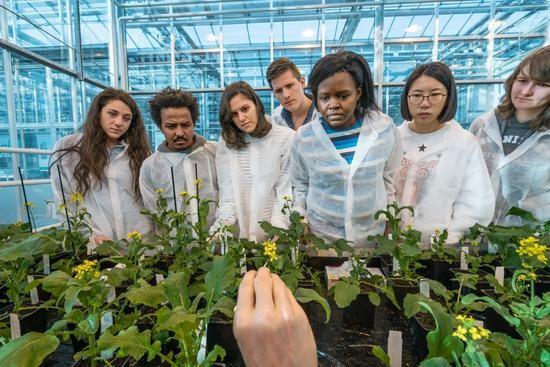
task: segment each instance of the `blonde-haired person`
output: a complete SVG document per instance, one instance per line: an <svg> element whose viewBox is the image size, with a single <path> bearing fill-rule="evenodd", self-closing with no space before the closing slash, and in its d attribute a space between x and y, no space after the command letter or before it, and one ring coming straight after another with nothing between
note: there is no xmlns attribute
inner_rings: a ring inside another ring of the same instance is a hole
<svg viewBox="0 0 550 367"><path fill-rule="evenodd" d="M139 173L142 163L150 154L146 132L139 108L130 95L122 90L109 88L96 95L90 106L80 133L65 136L56 142L50 163L50 177L55 200L58 206L64 203L62 192L68 205L76 204L70 202L71 194L76 193L82 194L83 204L91 216L88 221L92 231L92 238L96 245L108 239L119 240L126 237L129 232L136 231L147 233L151 227L150 219L139 213L143 206L139 185ZM60 181L57 165L59 165L61 176ZM60 220L65 221L64 215L60 215Z"/></svg>
<svg viewBox="0 0 550 367"><path fill-rule="evenodd" d="M509 225L520 225L524 222L519 217L506 215L511 207L517 207L529 211L540 221L550 220L550 49L549 45L532 53L522 60L505 82L505 93L499 105L478 118L472 123L470 131L478 137L488 167L496 197L496 205L493 220L496 224Z"/></svg>

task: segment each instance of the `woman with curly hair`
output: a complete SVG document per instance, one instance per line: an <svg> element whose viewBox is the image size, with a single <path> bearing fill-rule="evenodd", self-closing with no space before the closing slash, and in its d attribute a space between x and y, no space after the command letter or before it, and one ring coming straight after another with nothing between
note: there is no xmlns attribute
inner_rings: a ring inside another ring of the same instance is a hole
<svg viewBox="0 0 550 367"><path fill-rule="evenodd" d="M511 225L521 225L524 221L519 217L506 215L513 206L529 211L540 221L550 220L550 67L550 45L532 53L522 60L505 82L505 93L499 105L475 120L469 130L478 137L489 172L496 198L495 212L493 220L496 224Z"/></svg>
<svg viewBox="0 0 550 367"><path fill-rule="evenodd" d="M108 239L119 240L126 237L130 231L148 232L150 227L149 220L139 212L143 207L139 186L139 173L142 162L151 154L142 117L138 106L129 94L121 90L108 88L96 96L91 105L80 133L65 136L55 144L50 166L51 183L57 205L64 204L63 191L67 205L75 204L70 202L71 194L80 193L83 199L83 203L90 215L89 223L95 244L99 244ZM58 165L61 173L61 182L59 178Z"/></svg>

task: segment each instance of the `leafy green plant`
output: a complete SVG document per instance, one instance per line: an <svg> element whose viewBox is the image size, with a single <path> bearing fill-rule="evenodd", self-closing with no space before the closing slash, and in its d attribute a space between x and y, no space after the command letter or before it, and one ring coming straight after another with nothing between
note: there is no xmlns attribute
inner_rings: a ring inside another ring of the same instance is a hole
<svg viewBox="0 0 550 367"><path fill-rule="evenodd" d="M448 246L446 242L448 237L448 232L447 228L442 231L436 229L434 234L431 239L432 259L442 261L448 262L450 264L454 262L458 257L458 253L456 249Z"/></svg>

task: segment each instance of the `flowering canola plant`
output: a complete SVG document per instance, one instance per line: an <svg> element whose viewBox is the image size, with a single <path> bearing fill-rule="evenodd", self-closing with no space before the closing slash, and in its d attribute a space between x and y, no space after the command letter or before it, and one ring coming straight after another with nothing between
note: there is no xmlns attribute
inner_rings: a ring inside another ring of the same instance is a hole
<svg viewBox="0 0 550 367"><path fill-rule="evenodd" d="M80 280L84 279L99 278L100 273L97 267L97 260L89 261L91 260L84 260L83 264L75 266L72 270L75 274L74 278Z"/></svg>

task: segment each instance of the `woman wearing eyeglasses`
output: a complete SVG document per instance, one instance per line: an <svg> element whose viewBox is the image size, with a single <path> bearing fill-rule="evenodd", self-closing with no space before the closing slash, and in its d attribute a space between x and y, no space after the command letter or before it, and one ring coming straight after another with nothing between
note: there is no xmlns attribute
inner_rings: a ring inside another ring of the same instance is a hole
<svg viewBox="0 0 550 367"><path fill-rule="evenodd" d="M457 243L469 227L477 223L488 224L492 218L495 200L487 168L479 144L473 135L461 127L454 119L457 108L457 92L454 78L448 66L439 62L432 62L417 67L407 79L401 100L401 114L406 121L398 128L403 142L403 153L401 165L395 176L396 197L400 206L412 206L414 210L414 217L407 211L402 212L402 226L411 225L423 233L423 243L429 243L429 236L437 230L447 229L449 233L447 243L452 244Z"/></svg>

